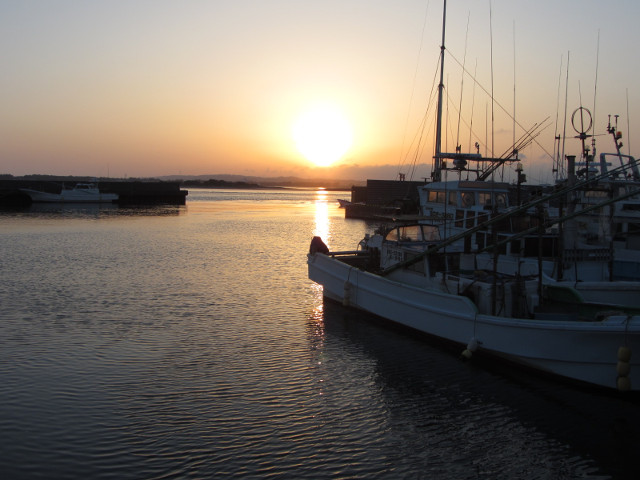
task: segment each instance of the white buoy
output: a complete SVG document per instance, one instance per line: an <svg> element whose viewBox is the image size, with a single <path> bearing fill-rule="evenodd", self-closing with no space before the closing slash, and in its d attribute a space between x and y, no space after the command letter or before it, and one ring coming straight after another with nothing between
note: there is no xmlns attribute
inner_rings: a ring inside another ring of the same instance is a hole
<svg viewBox="0 0 640 480"><path fill-rule="evenodd" d="M473 353L477 350L478 346L478 343L474 336L469 342L467 345L466 349L462 352L462 357L468 360L469 359L473 356Z"/></svg>
<svg viewBox="0 0 640 480"><path fill-rule="evenodd" d="M619 391L624 392L631 390L631 383L629 377L630 369L631 349L626 346L620 346L618 350L618 360L616 368L618 376L617 381L617 387Z"/></svg>
<svg viewBox="0 0 640 480"><path fill-rule="evenodd" d="M630 347L625 346L621 346L618 350L618 360L624 362L629 363L631 358L631 351Z"/></svg>
<svg viewBox="0 0 640 480"><path fill-rule="evenodd" d="M630 364L626 362L620 361L618 361L617 366L617 373L619 377L628 377L629 373L630 373Z"/></svg>
<svg viewBox="0 0 640 480"><path fill-rule="evenodd" d="M623 392L628 392L631 388L631 382L629 378L625 376L626 377L618 377L617 382L617 387L618 391Z"/></svg>

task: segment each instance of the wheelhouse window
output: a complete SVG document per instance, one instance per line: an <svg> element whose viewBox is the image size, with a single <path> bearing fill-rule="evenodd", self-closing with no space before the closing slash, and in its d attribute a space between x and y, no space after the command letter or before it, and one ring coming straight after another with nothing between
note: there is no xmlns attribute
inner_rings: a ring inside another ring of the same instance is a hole
<svg viewBox="0 0 640 480"><path fill-rule="evenodd" d="M436 203L445 203L445 192L443 191L429 191L428 200L429 202Z"/></svg>
<svg viewBox="0 0 640 480"><path fill-rule="evenodd" d="M485 207L491 207L495 204L496 206L501 208L507 206L506 194L504 193L478 192L478 204Z"/></svg>
<svg viewBox="0 0 640 480"><path fill-rule="evenodd" d="M590 198L602 199L606 199L609 196L607 191L599 190L587 190L585 193L585 197Z"/></svg>
<svg viewBox="0 0 640 480"><path fill-rule="evenodd" d="M474 222L475 216L473 211L468 211L467 213L466 224L466 228L470 228L474 227Z"/></svg>
<svg viewBox="0 0 640 480"><path fill-rule="evenodd" d="M467 208L469 208L475 205L475 196L474 192L462 192L461 195L462 205Z"/></svg>
<svg viewBox="0 0 640 480"><path fill-rule="evenodd" d="M389 241L393 241L397 242L398 240L398 230L394 228L386 234L385 239Z"/></svg>
<svg viewBox="0 0 640 480"><path fill-rule="evenodd" d="M440 236L439 229L437 226L425 225L422 226L423 237L425 241L436 241L440 240Z"/></svg>
<svg viewBox="0 0 640 480"><path fill-rule="evenodd" d="M419 225L412 225L398 228L399 236L399 241L412 242L422 241L420 227Z"/></svg>
<svg viewBox="0 0 640 480"><path fill-rule="evenodd" d="M483 192L479 192L478 196L479 198L479 205L484 206L491 206L491 193Z"/></svg>
<svg viewBox="0 0 640 480"><path fill-rule="evenodd" d="M630 222L629 221L627 231L630 235L631 234L637 235L640 234L640 223L636 223Z"/></svg>
<svg viewBox="0 0 640 480"><path fill-rule="evenodd" d="M440 240L439 230L437 226L425 225L409 225L407 226L403 226L397 227L390 231L386 236L386 240L398 242L413 242L436 241Z"/></svg>

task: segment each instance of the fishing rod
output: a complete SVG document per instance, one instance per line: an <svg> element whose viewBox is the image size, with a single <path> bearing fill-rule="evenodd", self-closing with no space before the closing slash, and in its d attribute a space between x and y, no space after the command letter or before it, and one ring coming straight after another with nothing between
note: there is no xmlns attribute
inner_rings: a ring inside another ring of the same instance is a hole
<svg viewBox="0 0 640 480"><path fill-rule="evenodd" d="M511 149L507 150L497 161L480 175L478 176L478 180L483 181L490 177L492 173L505 163L509 161L514 161L517 159L512 159L511 156L518 153L521 150L525 148L537 138L537 136L549 125L542 127L542 125L547 121L549 117L540 124L536 123L527 131L521 136L517 143L514 144ZM534 132L539 128L543 128L540 130L534 134ZM484 159L487 160L496 160L494 159Z"/></svg>

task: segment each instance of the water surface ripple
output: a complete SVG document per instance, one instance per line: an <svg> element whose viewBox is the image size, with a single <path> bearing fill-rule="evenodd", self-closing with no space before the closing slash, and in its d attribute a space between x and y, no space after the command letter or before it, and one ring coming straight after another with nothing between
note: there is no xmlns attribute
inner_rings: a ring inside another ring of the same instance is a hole
<svg viewBox="0 0 640 480"><path fill-rule="evenodd" d="M18 212L0 212L0 399L0 474L1 478L112 479L225 478L354 478L575 479L634 478L639 469L640 417L638 400L576 389L487 362L461 362L457 353L412 334L380 325L374 317L322 300L321 289L307 279L305 257L312 234L321 234L333 249L349 249L375 225L346 219L334 200L349 193L294 191L202 191L190 192L187 207L138 209L38 207Z"/></svg>

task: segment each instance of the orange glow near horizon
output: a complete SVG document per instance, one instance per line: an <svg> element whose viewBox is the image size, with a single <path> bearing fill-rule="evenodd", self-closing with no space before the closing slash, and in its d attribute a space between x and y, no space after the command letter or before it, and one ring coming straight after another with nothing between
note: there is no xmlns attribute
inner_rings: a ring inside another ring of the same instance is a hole
<svg viewBox="0 0 640 480"><path fill-rule="evenodd" d="M329 2L321 9L303 3L275 8L270 2L253 2L250 16L242 2L148 2L130 2L126 16L106 0L96 0L79 9L66 2L4 2L1 7L3 74L0 78L0 143L1 173L17 176L35 174L129 177L184 175L288 177L365 181L368 177L390 179L411 170L414 179L430 176L435 112L434 92L442 30L442 6L425 8L425 2L411 1L399 10L390 2L373 7L363 2ZM595 114L593 136L605 134L607 115L619 115L625 155L640 143L640 131L632 120L640 116L640 90L631 87L640 67L624 59L619 45L634 45L635 20L640 14L640 2L626 2L622 9L577 9L574 2L499 2L492 11L494 34L490 35L487 4L465 0L448 4L443 149L473 151L477 140L482 154L499 156L534 125L552 119L530 146L520 152L529 182L551 181L555 134L562 131L558 108L566 103L570 112L584 103L580 91L594 90L596 31L602 55L598 67L598 95L585 105ZM608 136L598 138L599 151L610 151L614 146ZM571 51L570 79L559 97L559 79L564 79ZM580 152L581 146L571 133L567 141L568 153Z"/></svg>

